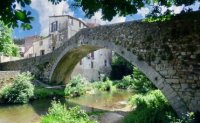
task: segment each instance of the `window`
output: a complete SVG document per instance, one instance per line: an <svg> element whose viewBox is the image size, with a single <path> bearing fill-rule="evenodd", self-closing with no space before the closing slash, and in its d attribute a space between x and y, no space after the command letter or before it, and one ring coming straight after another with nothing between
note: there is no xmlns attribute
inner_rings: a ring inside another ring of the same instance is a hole
<svg viewBox="0 0 200 123"><path fill-rule="evenodd" d="M107 64L107 60L104 60L104 65L106 68Z"/></svg>
<svg viewBox="0 0 200 123"><path fill-rule="evenodd" d="M94 59L94 52L91 53L91 58Z"/></svg>
<svg viewBox="0 0 200 123"><path fill-rule="evenodd" d="M41 56L45 54L45 50L40 50L40 54Z"/></svg>
<svg viewBox="0 0 200 123"><path fill-rule="evenodd" d="M94 63L92 61L91 63L91 68L95 67L94 66Z"/></svg>
<svg viewBox="0 0 200 123"><path fill-rule="evenodd" d="M58 30L58 21L54 21L56 22L51 23L51 32L53 32Z"/></svg>

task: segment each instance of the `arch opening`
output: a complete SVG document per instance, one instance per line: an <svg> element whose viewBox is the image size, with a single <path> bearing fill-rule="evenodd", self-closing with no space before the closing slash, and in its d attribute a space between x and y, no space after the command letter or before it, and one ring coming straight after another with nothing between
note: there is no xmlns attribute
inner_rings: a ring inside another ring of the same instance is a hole
<svg viewBox="0 0 200 123"><path fill-rule="evenodd" d="M70 76L74 68L79 61L84 57L91 52L92 52L99 49L98 47L90 46L82 46L80 47L79 47L69 50L62 58L59 62L54 71L52 77L51 81L53 82L60 83L67 83L70 78Z"/></svg>
<svg viewBox="0 0 200 123"><path fill-rule="evenodd" d="M138 56L129 51L122 46L116 45L115 43L108 41L85 40L80 44L71 44L73 45L70 50L64 50L60 56L58 57L56 62L54 63L53 68L54 68L51 73L50 78L51 81L62 82L67 82L69 77L72 72L73 69L80 60L89 53L101 48L105 48L109 49L113 51L121 56L133 65L137 67L141 72L145 74L150 81L163 93L177 113L177 114L181 115L182 113L186 113L188 110L188 108L184 102L174 89L166 82L165 78L161 75L150 65L146 62L139 59L138 60Z"/></svg>

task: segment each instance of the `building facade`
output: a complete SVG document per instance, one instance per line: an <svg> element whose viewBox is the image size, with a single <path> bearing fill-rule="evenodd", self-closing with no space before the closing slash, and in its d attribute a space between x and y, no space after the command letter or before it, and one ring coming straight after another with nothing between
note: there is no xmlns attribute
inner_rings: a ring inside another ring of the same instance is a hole
<svg viewBox="0 0 200 123"><path fill-rule="evenodd" d="M35 38L27 38L24 45L25 47L24 57L26 58L40 56L52 52L56 49L60 47L66 41L78 32L80 29L85 28L92 28L98 25L94 24L89 24L87 25L82 21L78 19L68 15L63 15L59 16L50 16L49 19L49 35L45 38L37 37L37 41L35 36ZM111 68L111 64L110 66L111 61L112 53L110 50L106 49L101 49L96 51L89 54L85 57L77 64L72 73L71 77L76 76L74 75L80 74L87 78L89 81L93 81L100 80L103 76L107 76L110 74Z"/></svg>

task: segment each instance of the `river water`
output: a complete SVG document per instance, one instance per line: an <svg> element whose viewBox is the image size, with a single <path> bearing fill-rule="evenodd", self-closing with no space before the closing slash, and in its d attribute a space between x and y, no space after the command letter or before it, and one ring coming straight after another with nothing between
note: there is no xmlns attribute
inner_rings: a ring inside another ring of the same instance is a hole
<svg viewBox="0 0 200 123"><path fill-rule="evenodd" d="M101 109L101 110L114 111L130 111L131 109L127 107L127 102L129 97L134 94L130 92L122 90L118 90L115 92L98 92L94 94L85 95L77 98L67 99L61 99L61 102L71 107L74 106L79 105L83 109L88 112L89 112ZM43 99L39 100L36 100L28 104L20 105L0 105L0 123L32 123L39 122L40 117L46 113L51 104L51 99Z"/></svg>

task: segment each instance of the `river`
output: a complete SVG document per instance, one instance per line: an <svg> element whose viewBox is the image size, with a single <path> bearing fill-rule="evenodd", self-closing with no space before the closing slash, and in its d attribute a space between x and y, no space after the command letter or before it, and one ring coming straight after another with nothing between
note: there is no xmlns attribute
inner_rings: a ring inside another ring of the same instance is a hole
<svg viewBox="0 0 200 123"><path fill-rule="evenodd" d="M116 111L121 111L125 112L131 110L127 105L128 98L133 94L130 92L122 90L118 90L115 92L98 92L94 94L90 94L84 95L80 97L69 99L60 99L62 103L64 103L70 107L78 105L83 109L88 112L91 112L97 110ZM51 104L51 99L39 99L41 100L36 100L29 103L30 104L16 105L1 105L0 108L0 123L32 123L39 122L41 115L47 114L46 113Z"/></svg>

